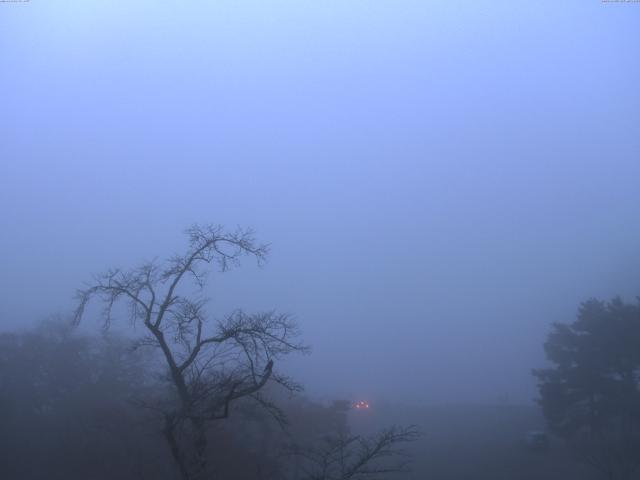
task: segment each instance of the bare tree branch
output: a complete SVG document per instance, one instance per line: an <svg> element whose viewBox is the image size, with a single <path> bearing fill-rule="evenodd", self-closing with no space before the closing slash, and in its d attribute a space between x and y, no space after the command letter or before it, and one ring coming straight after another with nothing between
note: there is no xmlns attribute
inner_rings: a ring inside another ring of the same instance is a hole
<svg viewBox="0 0 640 480"><path fill-rule="evenodd" d="M269 246L257 243L251 230L238 229L230 233L217 225L194 226L185 231L190 242L185 253L171 257L165 263L148 262L130 270L113 269L95 277L93 282L77 292L77 306L73 318L76 325L82 320L89 302L95 298L102 303L103 328L109 329L116 305L122 302L133 325L140 321L147 332L134 343L134 349L149 345L161 351L168 370L168 377L177 395L178 404L163 409L165 422L164 434L183 479L188 480L203 478L206 474L206 423L227 418L232 403L243 398L254 399L270 413L279 415L275 405L259 393L270 380L294 391L301 387L288 378L274 373L274 361L294 352L305 352L309 349L298 341L299 329L291 317L273 312L250 314L237 310L220 320L209 319L205 308L208 301L199 295L182 293L202 290L206 285L207 275L214 265L221 273L239 264L240 259L247 256L255 258L259 265L265 262ZM184 434L189 438L184 445Z"/></svg>
<svg viewBox="0 0 640 480"><path fill-rule="evenodd" d="M377 435L370 437L365 437L339 432L334 435L324 438L320 444L312 445L305 448L293 447L291 452L306 462L302 467L304 473L303 480L345 480L363 478L369 478L374 479L386 474L406 472L408 468L408 455L401 447L406 443L416 440L420 434L416 427L399 427L395 426L382 431Z"/></svg>

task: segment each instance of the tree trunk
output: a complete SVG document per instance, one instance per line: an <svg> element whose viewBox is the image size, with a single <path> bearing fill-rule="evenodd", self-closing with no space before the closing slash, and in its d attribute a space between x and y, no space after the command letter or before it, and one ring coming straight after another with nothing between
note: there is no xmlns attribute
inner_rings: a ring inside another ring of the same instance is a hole
<svg viewBox="0 0 640 480"><path fill-rule="evenodd" d="M201 419L193 419L191 423L193 430L193 445L194 449L193 470L194 468L192 479L195 480L210 480L207 462L207 439L205 422Z"/></svg>
<svg viewBox="0 0 640 480"><path fill-rule="evenodd" d="M183 451L180 447L176 435L174 418L169 415L165 416L165 426L163 433L168 444L173 458L180 472L182 480L192 480Z"/></svg>

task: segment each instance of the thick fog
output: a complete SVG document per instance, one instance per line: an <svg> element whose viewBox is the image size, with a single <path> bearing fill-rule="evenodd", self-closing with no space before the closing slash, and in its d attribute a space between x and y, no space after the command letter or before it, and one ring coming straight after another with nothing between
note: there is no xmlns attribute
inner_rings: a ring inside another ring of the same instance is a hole
<svg viewBox="0 0 640 480"><path fill-rule="evenodd" d="M545 365L543 343L551 322L573 320L578 303L590 297L634 299L640 289L640 4L591 1L546 2L350 1L78 2L35 0L0 4L0 329L28 327L54 313L65 315L73 309L73 292L95 273L168 256L185 248L184 229L195 222L250 227L273 248L264 269L249 261L229 273L213 275L209 290L212 317L237 308L252 310L274 309L295 315L313 354L289 360L286 368L316 397L363 397L414 403L531 403L537 394L530 369ZM99 329L99 322L89 319L82 328Z"/></svg>

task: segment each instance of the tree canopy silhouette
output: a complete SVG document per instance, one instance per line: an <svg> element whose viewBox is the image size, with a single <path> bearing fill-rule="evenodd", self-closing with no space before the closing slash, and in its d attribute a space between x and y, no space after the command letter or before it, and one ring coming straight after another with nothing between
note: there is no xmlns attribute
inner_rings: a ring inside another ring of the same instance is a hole
<svg viewBox="0 0 640 480"><path fill-rule="evenodd" d="M278 418L282 412L260 392L269 382L274 382L290 390L299 390L298 384L275 371L275 361L293 352L303 352L308 349L297 340L299 333L297 325L288 315L269 312L250 314L237 310L220 319L211 319L206 310L207 300L200 294L207 283L207 275L214 267L223 272L238 264L242 257L253 257L261 264L268 254L268 246L257 243L251 230L227 231L220 226L195 226L187 230L189 242L185 253L173 256L164 262L151 261L129 270L113 269L95 277L85 288L78 291L78 304L74 317L76 323L80 322L90 299L97 298L103 302L102 318L104 327L109 329L116 304L122 301L127 307L127 315L132 324L142 324L146 334L138 339L137 346L150 346L159 350L166 366L175 401L149 402L149 407L160 410L164 418L164 434L175 462L184 480L210 479L214 475L208 463L208 429L213 421L228 417L231 404L241 399L252 399Z"/></svg>
<svg viewBox="0 0 640 480"><path fill-rule="evenodd" d="M596 300L590 300L581 304L576 320L570 324L554 324L545 344L546 354L553 367L533 371L539 382L540 402L546 419L552 431L569 441L583 460L599 470L610 479L626 479L638 472L640 461L640 304L626 304L618 297L607 303Z"/></svg>

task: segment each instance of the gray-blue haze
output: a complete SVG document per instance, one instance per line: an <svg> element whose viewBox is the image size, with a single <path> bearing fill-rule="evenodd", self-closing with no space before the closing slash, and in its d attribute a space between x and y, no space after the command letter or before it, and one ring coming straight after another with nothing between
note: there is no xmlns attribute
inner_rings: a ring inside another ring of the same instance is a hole
<svg viewBox="0 0 640 480"><path fill-rule="evenodd" d="M544 363L542 344L551 321L571 321L578 302L590 296L640 295L640 4L587 1L231 1L189 2L32 0L27 3L0 3L0 327L7 329L31 324L51 313L70 311L73 291L93 273L172 253L183 247L182 229L195 221L251 226L274 247L268 264L262 271L249 264L227 275L212 277L212 316L235 308L276 309L294 313L314 353L286 365L315 395L367 397L424 402L530 402L536 393L529 369Z"/></svg>

